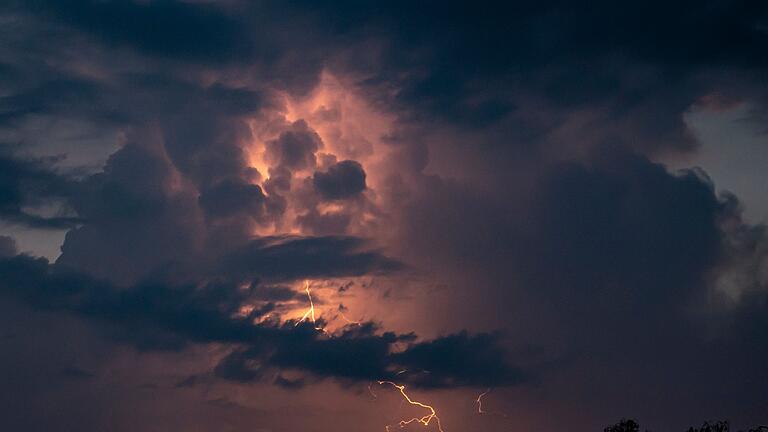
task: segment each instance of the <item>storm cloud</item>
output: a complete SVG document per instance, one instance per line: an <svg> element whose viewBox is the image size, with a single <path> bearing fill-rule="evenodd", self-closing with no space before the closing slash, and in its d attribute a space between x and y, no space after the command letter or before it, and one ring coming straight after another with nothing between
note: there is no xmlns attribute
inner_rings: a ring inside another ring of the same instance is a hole
<svg viewBox="0 0 768 432"><path fill-rule="evenodd" d="M573 4L559 1L455 2L164 1L6 1L0 8L0 323L9 349L0 366L9 383L1 413L12 430L66 430L368 430L386 427L387 397L367 399L366 384L382 380L403 384L437 407L445 430L597 430L626 416L637 416L653 430L678 430L706 419L727 418L738 428L764 423L768 278L767 215L754 216L755 202L722 187L765 178L742 159L722 158L725 179L708 173L700 155L739 153L744 139L765 142L768 3L751 0ZM481 416L472 402L489 387L493 412L506 414ZM61 251L48 259L35 256L49 250ZM744 150L757 161L764 153Z"/></svg>

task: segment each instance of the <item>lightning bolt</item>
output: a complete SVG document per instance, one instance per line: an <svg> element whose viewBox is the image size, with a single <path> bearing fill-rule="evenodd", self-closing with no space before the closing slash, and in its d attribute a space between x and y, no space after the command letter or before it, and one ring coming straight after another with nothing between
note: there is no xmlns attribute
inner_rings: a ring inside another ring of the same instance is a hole
<svg viewBox="0 0 768 432"><path fill-rule="evenodd" d="M397 389L405 401L412 405L429 410L427 414L421 417L416 417L401 420L396 424L401 428L413 423L418 423L426 427L434 420L439 432L444 432L441 425L440 420L434 407L418 401L413 400L405 391L405 385L399 385L391 381L376 381L380 385L389 385ZM304 291L306 292L309 303L309 308L295 325L295 327L305 321L310 320L314 326L315 330L327 333L324 328L317 326L313 299L311 293L309 280L304 280ZM360 322L350 320L339 310L339 315L350 324L361 325ZM378 396L372 391L372 382L368 387L368 391L375 400ZM481 399L487 392L478 397L479 411L482 413ZM396 373L396 375L404 374L408 370L404 369ZM390 425L386 425L385 430L390 432ZM423 372L429 373L427 370Z"/></svg>
<svg viewBox="0 0 768 432"><path fill-rule="evenodd" d="M368 386L368 391L373 398L376 399L377 399L377 395L374 392L372 388L373 383L371 381Z"/></svg>
<svg viewBox="0 0 768 432"><path fill-rule="evenodd" d="M478 414L497 415L506 418L508 417L507 414L501 412L487 411L483 410L482 400L484 396L491 392L492 388L488 388L487 390L479 395L475 401L478 407Z"/></svg>
<svg viewBox="0 0 768 432"><path fill-rule="evenodd" d="M476 400L476 404L478 405L478 413L480 414L484 414L487 412L483 411L482 404L482 398L489 393L490 393L491 389L489 387L489 389L479 395Z"/></svg>
<svg viewBox="0 0 768 432"><path fill-rule="evenodd" d="M405 391L405 385L399 385L391 381L376 381L380 385L389 385L397 389L406 402L412 405L429 410L429 413L421 417L416 417L401 420L396 424L401 428L413 423L418 423L426 427L434 420L439 432L444 432L434 407L418 401L413 400ZM313 323L315 330L327 333L324 328L317 326L313 301L310 289L309 281L305 280L304 287L310 306L299 321L294 325L297 326L303 322L309 320ZM340 314L343 319L351 324L362 325L358 322L352 321L346 318L340 310ZM369 384L368 389L369 393L375 398L377 397ZM404 368L395 375L398 375L407 372ZM385 430L390 432L390 425L386 425ZM481 399L484 394L478 397L478 403L481 404ZM482 414L482 407L480 404L480 411ZM423 372L429 373L427 370Z"/></svg>
<svg viewBox="0 0 768 432"><path fill-rule="evenodd" d="M379 385L390 385L398 390L403 397L409 404L429 410L429 413L421 417L416 417L409 419L400 420L397 425L401 428L405 427L407 425L415 422L427 427L434 419L439 432L444 432L441 426L440 420L435 409L431 406L418 401L413 401L405 391L405 385L399 385L390 381L377 381ZM391 431L389 425L384 427L387 432Z"/></svg>
<svg viewBox="0 0 768 432"><path fill-rule="evenodd" d="M310 320L314 326L315 330L326 333L325 329L316 325L315 311L313 301L311 294L309 281L305 279L305 291L307 295L310 307L298 322L296 322L295 327L308 319Z"/></svg>
<svg viewBox="0 0 768 432"><path fill-rule="evenodd" d="M362 326L361 322L351 320L345 316L343 312L339 311L339 316L345 321L349 324L352 325Z"/></svg>

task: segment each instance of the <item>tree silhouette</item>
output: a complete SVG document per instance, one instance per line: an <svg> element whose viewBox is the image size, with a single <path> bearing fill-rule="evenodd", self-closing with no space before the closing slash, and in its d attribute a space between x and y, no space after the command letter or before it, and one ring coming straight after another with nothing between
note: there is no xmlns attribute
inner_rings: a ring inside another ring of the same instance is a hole
<svg viewBox="0 0 768 432"><path fill-rule="evenodd" d="M638 422L632 419L622 419L621 421L611 426L605 427L604 432L638 432L641 430ZM712 423L708 422L704 422L700 428L690 427L686 432L729 432L729 425L728 421L716 421ZM768 432L768 426L764 425L759 425L746 431L739 431L742 432Z"/></svg>
<svg viewBox="0 0 768 432"><path fill-rule="evenodd" d="M711 424L709 422L705 422L700 428L689 427L688 432L729 432L729 423L726 421L718 421Z"/></svg>
<svg viewBox="0 0 768 432"><path fill-rule="evenodd" d="M622 419L619 423L605 428L603 432L639 432L639 424L635 420L629 419Z"/></svg>

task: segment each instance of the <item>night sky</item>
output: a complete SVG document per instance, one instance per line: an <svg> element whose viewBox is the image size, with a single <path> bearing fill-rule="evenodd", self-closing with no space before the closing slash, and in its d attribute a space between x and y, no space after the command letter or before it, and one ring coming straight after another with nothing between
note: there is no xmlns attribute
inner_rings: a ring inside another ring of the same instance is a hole
<svg viewBox="0 0 768 432"><path fill-rule="evenodd" d="M0 0L0 431L90 432L398 432L598 432L624 418L637 419L645 430L682 432L705 421L728 420L734 431L768 423L768 2L761 0L456 2L452 1Z"/></svg>

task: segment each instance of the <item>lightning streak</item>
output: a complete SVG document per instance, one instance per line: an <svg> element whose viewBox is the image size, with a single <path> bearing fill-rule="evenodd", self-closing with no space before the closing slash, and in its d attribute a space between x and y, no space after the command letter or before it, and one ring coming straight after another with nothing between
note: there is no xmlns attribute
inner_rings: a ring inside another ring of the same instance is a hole
<svg viewBox="0 0 768 432"><path fill-rule="evenodd" d="M489 389L479 395L476 400L476 404L478 405L478 413L480 414L484 414L488 412L483 411L482 404L482 398L489 393L490 393L491 389L489 387Z"/></svg>
<svg viewBox="0 0 768 432"><path fill-rule="evenodd" d="M405 391L405 385L399 385L390 381L376 381L380 385L389 385L397 389L403 397L405 401L412 405L429 410L429 413L421 417L400 420L397 425L402 428L412 423L418 423L426 427L434 420L439 432L444 432L435 409L431 406L421 402L413 400ZM310 307L295 325L297 326L308 319L313 323L315 330L326 333L324 328L317 326L316 321L313 299L311 294L309 281L305 279L305 284L304 289L307 295ZM340 312L341 316L347 321L354 324L361 325L360 323L349 320ZM371 395L376 399L376 395L369 384L368 389ZM397 375L407 372L405 369L398 372ZM481 397L487 392L478 397L478 403L481 404ZM388 424L385 428L387 432L391 432ZM482 405L479 409L482 414Z"/></svg>
<svg viewBox="0 0 768 432"><path fill-rule="evenodd" d="M352 325L362 326L361 322L357 321L351 320L345 316L343 312L339 311L339 316L345 321L349 324Z"/></svg>
<svg viewBox="0 0 768 432"><path fill-rule="evenodd" d="M296 322L295 327L308 319L313 323L315 330L325 333L325 329L316 325L316 321L313 300L311 295L309 281L305 279L305 291L307 295L309 301L310 307L298 322Z"/></svg>
<svg viewBox="0 0 768 432"><path fill-rule="evenodd" d="M405 400L410 404L429 410L429 413L421 417L416 417L405 420L400 420L397 425L402 428L407 425L415 422L427 427L434 419L439 432L444 432L441 426L440 420L435 410L432 406L411 399L405 391L405 385L399 385L390 381L378 381L379 386L385 384L390 385L398 390ZM387 432L390 430L390 426L386 426L385 428Z"/></svg>
<svg viewBox="0 0 768 432"><path fill-rule="evenodd" d="M483 410L482 400L484 396L491 392L492 388L488 388L487 390L479 395L475 401L478 407L478 414L498 415L505 418L509 417L505 413L501 412L487 411Z"/></svg>

